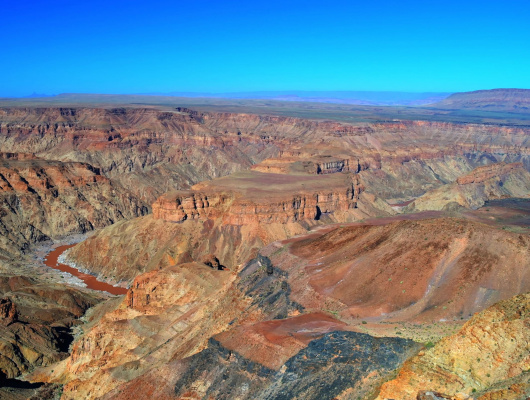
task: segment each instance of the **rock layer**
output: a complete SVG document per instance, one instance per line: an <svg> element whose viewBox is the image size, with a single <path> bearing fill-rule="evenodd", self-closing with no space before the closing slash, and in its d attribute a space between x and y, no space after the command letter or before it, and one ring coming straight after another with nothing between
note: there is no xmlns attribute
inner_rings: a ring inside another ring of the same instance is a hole
<svg viewBox="0 0 530 400"><path fill-rule="evenodd" d="M323 178L318 177L291 175L253 173L242 173L193 186L193 191L174 192L164 195L153 204L153 218L174 222L179 222L189 219L210 219L221 218L225 224L236 225L282 223L293 223L304 219L317 220L324 214L350 210L357 206L358 196L362 189L358 176L353 175L339 174Z"/></svg>
<svg viewBox="0 0 530 400"><path fill-rule="evenodd" d="M74 338L69 328L78 323L76 319L83 315L87 309L106 298L106 296L101 295L58 285L45 284L25 276L11 276L1 275L0 280L0 350L0 377L13 378L35 367L50 365L68 356L68 346Z"/></svg>
<svg viewBox="0 0 530 400"><path fill-rule="evenodd" d="M459 332L443 339L432 348L421 353L406 363L395 379L383 385L378 399L408 400L415 397L420 390L427 388L453 396L458 393L463 393L481 400L506 399L524 399L530 395L530 380L527 372L530 367L529 350L527 346L530 323L530 294L524 294L499 303L476 315L462 327Z"/></svg>
<svg viewBox="0 0 530 400"><path fill-rule="evenodd" d="M530 172L524 169L521 163L498 163L490 165L479 167L467 174L460 176L455 183L446 185L428 192L414 201L404 209L408 211L440 210L446 208L462 207L476 209L484 205L486 201L512 197L525 198L530 197Z"/></svg>
<svg viewBox="0 0 530 400"><path fill-rule="evenodd" d="M0 256L11 258L27 251L30 245L43 240L75 233L82 233L109 225L120 220L139 216L147 212L147 206L129 192L114 184L107 178L101 175L99 170L87 164L71 162L48 161L22 155L10 155L0 160Z"/></svg>

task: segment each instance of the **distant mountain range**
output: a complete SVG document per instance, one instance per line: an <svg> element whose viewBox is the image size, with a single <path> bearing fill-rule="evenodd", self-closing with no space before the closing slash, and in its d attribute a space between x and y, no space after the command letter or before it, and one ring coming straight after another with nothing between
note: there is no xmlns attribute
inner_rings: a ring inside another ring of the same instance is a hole
<svg viewBox="0 0 530 400"><path fill-rule="evenodd" d="M494 89L492 90L483 90L459 93L455 93L433 105L434 108L455 109L463 109L493 111L503 111L523 113L530 113L530 89Z"/></svg>
<svg viewBox="0 0 530 400"><path fill-rule="evenodd" d="M22 98L40 98L49 97L53 97L56 95L41 94L34 92L32 94L27 96L23 96Z"/></svg>
<svg viewBox="0 0 530 400"><path fill-rule="evenodd" d="M440 101L448 97L452 93L430 92L421 93L409 92L381 91L258 91L254 92L231 92L227 93L189 92L149 93L149 95L157 95L181 97L226 98L233 99L266 99L282 101L307 102L313 102L337 104L369 105L386 106L420 106L432 104Z"/></svg>
<svg viewBox="0 0 530 400"><path fill-rule="evenodd" d="M147 104L160 104L169 105L175 103L193 105L199 104L206 105L226 106L227 101L234 101L232 105L266 107L275 102L274 107L279 107L283 102L283 107L290 103L296 108L313 109L311 105L304 103L320 103L323 108L357 106L363 107L378 106L388 106L387 112L393 107L407 107L407 112L414 114L421 113L431 115L461 114L469 117L469 111L476 112L478 117L487 111L489 116L501 116L505 113L521 115L530 115L530 89L494 89L455 93L428 92L422 93L405 92L349 91L268 91L217 93L197 92L184 92L129 94L86 94L66 93L55 95L37 94L37 93L17 99L2 99L6 101L22 102L26 99L31 102L56 103ZM378 112L384 112L381 108Z"/></svg>

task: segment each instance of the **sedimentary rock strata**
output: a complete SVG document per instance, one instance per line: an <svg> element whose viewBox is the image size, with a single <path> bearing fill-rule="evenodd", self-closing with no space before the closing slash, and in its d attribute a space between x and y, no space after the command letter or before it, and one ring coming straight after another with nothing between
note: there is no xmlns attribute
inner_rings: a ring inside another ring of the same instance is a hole
<svg viewBox="0 0 530 400"><path fill-rule="evenodd" d="M82 233L111 224L120 220L139 216L147 212L148 206L123 188L114 184L97 169L87 164L72 162L49 161L23 155L9 155L0 160L0 255L6 258L16 256L27 251L30 245L43 240L75 233Z"/></svg>
<svg viewBox="0 0 530 400"><path fill-rule="evenodd" d="M299 175L267 174L254 172L252 173L242 173L201 184L195 185L191 191L168 193L157 200L152 206L154 219L162 219L166 221L179 222L189 219L209 219L222 218L224 223L234 225L243 225L261 223L284 223L295 222L306 219L318 220L321 215L342 211L347 211L356 207L358 196L363 188L357 175L337 174L327 177L318 177Z"/></svg>
<svg viewBox="0 0 530 400"><path fill-rule="evenodd" d="M445 185L428 192L415 200L405 208L409 211L440 210L449 207L462 207L476 209L482 206L486 201L511 197L526 198L530 196L530 174L521 163L497 163L490 165L479 167L467 174L458 177L455 183Z"/></svg>
<svg viewBox="0 0 530 400"><path fill-rule="evenodd" d="M485 226L491 218L459 208L477 208L488 200L528 194L530 161L528 129L505 126L429 122L343 123L274 116L141 107L0 108L0 234L6 282L0 297L1 336L5 357L0 365L5 374L13 377L38 367L28 379L65 384L63 398L138 398L138 394L160 398L364 398L372 396L403 362L402 375L382 390L402 389L413 396L455 396L458 389L468 394L473 387L487 400L526 390L523 368L528 361L511 345L486 332L483 341L442 342L407 362L423 346L405 338L425 337L403 327L457 327L487 306L530 289L528 236L512 222L501 230L505 215ZM12 277L18 265L10 262L41 240L96 229L95 234L70 250L68 260L105 280L129 285L127 296L103 301L89 311L66 355L74 319L103 299L86 291ZM503 363L495 377L473 370L469 376L461 371L460 355L448 358L457 348L473 347L491 349L492 361ZM507 325L518 319L517 330L526 324L523 310L487 316L501 333L523 344L524 335ZM469 323L462 332L477 337L477 325ZM426 384L425 377L440 365L443 371ZM507 347L506 354L498 351L499 342Z"/></svg>
<svg viewBox="0 0 530 400"><path fill-rule="evenodd" d="M5 378L13 378L35 367L50 365L68 356L68 347L73 338L69 328L78 323L76 319L83 315L86 310L106 298L106 296L57 285L44 284L34 279L24 276L11 276L1 275L0 280L0 350L0 377Z"/></svg>
<svg viewBox="0 0 530 400"><path fill-rule="evenodd" d="M462 327L460 331L443 339L432 348L422 352L406 363L395 379L383 385L378 400L386 399L407 400L413 398L423 389L442 392L452 397L460 393L482 400L503 399L524 399L530 395L530 383L527 371L530 367L528 340L530 295L524 294L501 302L476 315Z"/></svg>

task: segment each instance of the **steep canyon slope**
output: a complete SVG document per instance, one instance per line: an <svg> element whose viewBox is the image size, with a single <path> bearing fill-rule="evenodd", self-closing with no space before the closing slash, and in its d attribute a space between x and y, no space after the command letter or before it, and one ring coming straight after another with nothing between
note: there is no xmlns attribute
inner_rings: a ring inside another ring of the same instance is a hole
<svg viewBox="0 0 530 400"><path fill-rule="evenodd" d="M134 398L139 392L162 398L355 398L375 395L382 383L423 347L417 343L444 336L473 315L496 302L530 290L528 234L500 228L478 214L467 214L465 208L478 208L488 200L530 195L530 131L524 127L415 121L375 123L345 123L240 113L199 112L184 108L159 110L152 107L100 107L30 108L0 108L1 186L3 201L0 236L7 279L15 275L22 256L36 242L97 229L93 235L67 252L68 261L109 282L130 287L125 298L83 300L82 311L97 303L79 327L68 358L62 353L51 361L25 363L11 377L41 365L31 376L31 380L64 384L63 399ZM10 325L11 304L18 295L6 291L5 321ZM63 319L60 312L50 325ZM59 288L48 289L55 296Z"/></svg>
<svg viewBox="0 0 530 400"><path fill-rule="evenodd" d="M129 219L143 215L148 211L148 206L127 190L112 182L91 165L77 162L65 162L44 160L31 155L16 153L0 153L0 258L11 259L28 251L30 246L38 242L75 233L82 233L106 226L123 219Z"/></svg>

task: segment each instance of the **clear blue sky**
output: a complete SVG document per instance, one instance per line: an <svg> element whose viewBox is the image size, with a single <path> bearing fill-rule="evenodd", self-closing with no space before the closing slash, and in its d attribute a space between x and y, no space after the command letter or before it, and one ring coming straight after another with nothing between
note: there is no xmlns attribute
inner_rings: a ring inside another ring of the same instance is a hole
<svg viewBox="0 0 530 400"><path fill-rule="evenodd" d="M223 0L151 1L0 0L2 16L0 28L0 96L21 96L34 92L52 94L67 92L110 93L133 93L187 91L225 92L267 90L331 90L460 91L506 87L530 88L530 0L459 0L327 1L239 1Z"/></svg>

